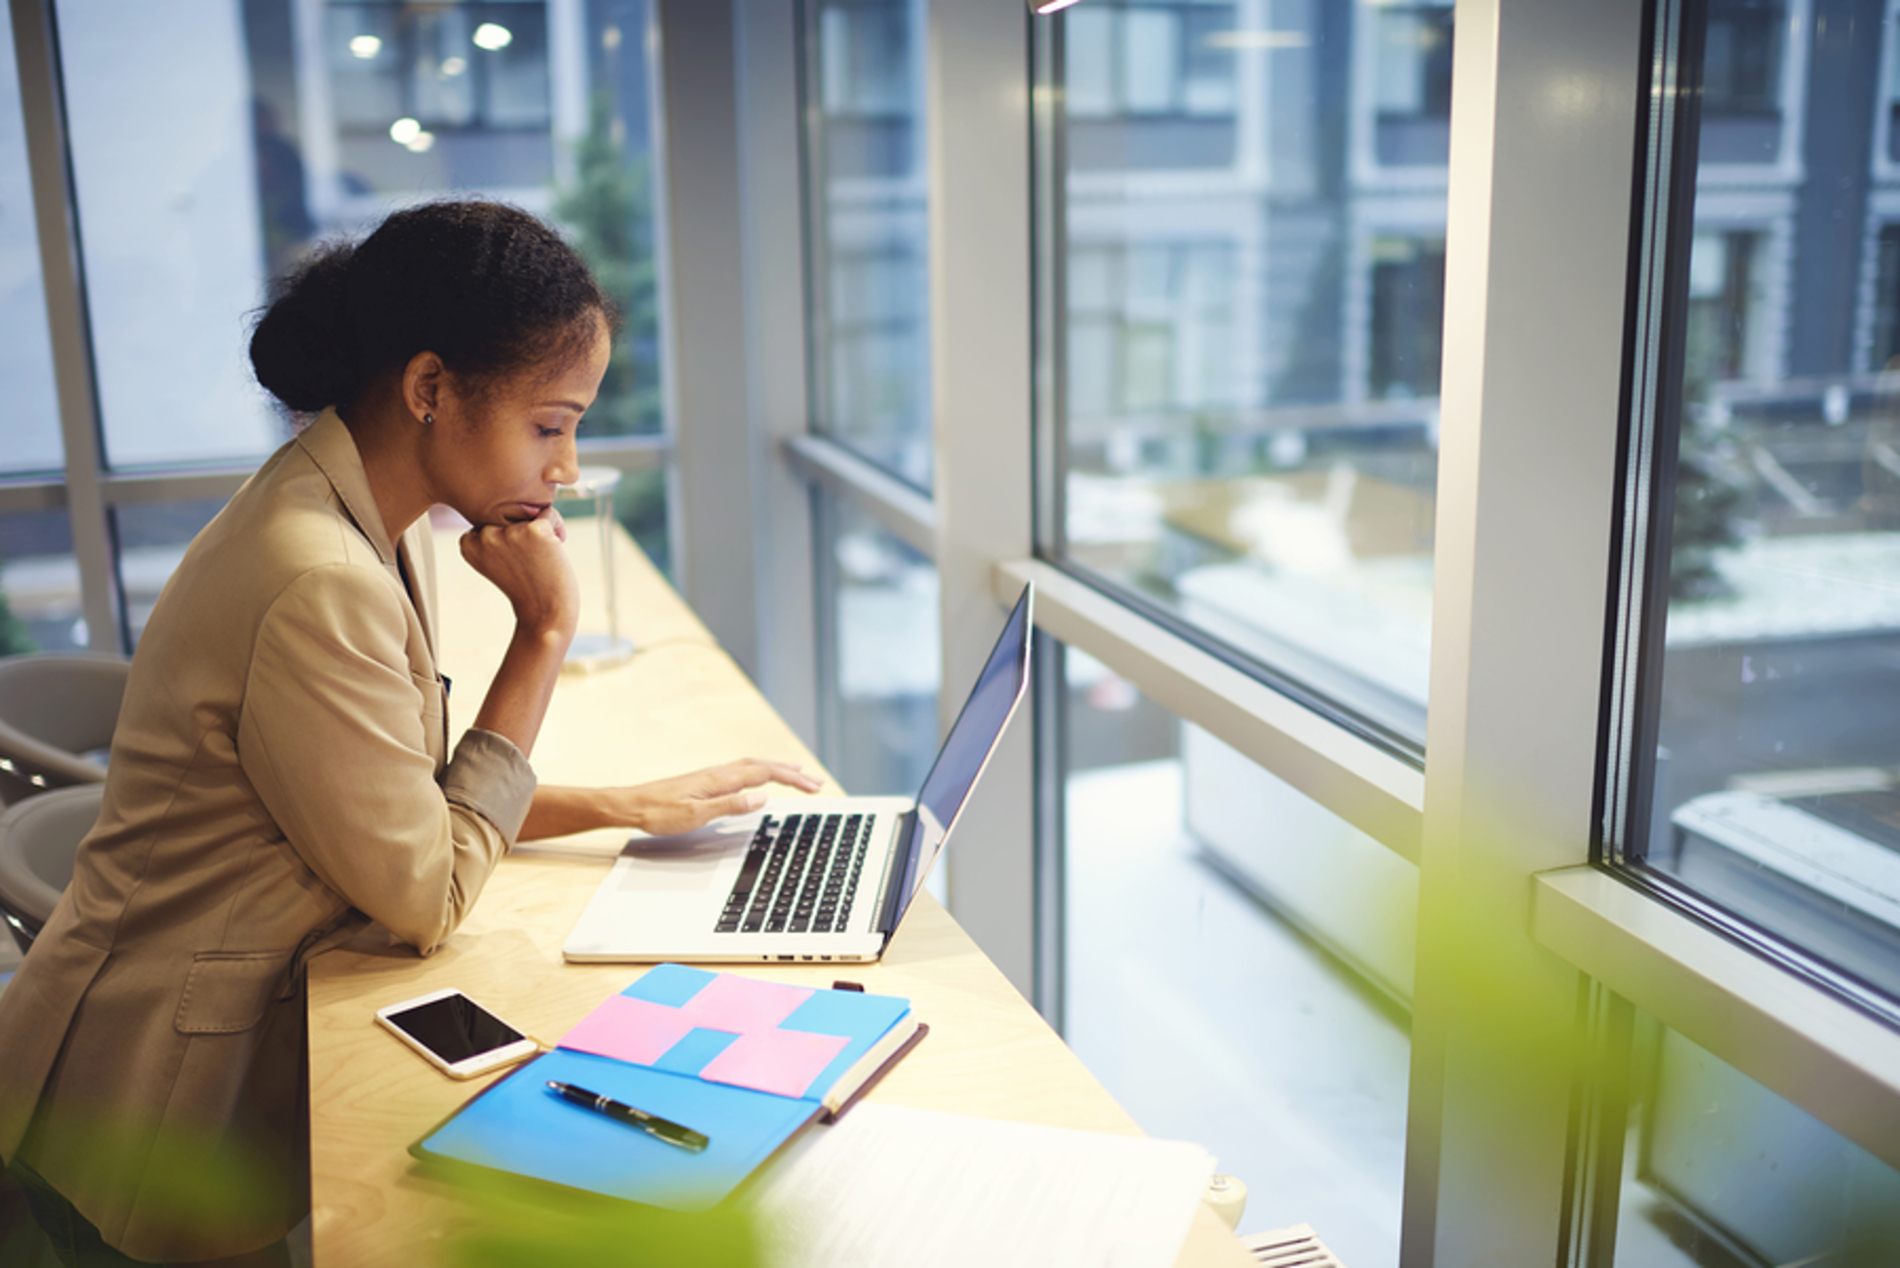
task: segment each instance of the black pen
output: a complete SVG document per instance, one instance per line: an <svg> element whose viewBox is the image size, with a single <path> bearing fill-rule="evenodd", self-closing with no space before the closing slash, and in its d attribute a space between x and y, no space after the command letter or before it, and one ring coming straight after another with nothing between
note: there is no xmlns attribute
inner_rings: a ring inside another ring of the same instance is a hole
<svg viewBox="0 0 1900 1268"><path fill-rule="evenodd" d="M644 1131L658 1140L693 1153L701 1152L711 1143L706 1135L583 1088L561 1082L547 1081L547 1087L568 1101Z"/></svg>

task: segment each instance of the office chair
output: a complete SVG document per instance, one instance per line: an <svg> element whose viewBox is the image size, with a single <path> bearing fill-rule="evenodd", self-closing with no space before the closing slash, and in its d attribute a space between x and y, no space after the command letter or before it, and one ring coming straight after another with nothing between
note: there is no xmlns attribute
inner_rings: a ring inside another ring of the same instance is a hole
<svg viewBox="0 0 1900 1268"><path fill-rule="evenodd" d="M36 653L0 659L0 805L10 804L53 788L100 783L105 780L104 752L109 746L121 707L130 661L122 657L63 653Z"/></svg>
<svg viewBox="0 0 1900 1268"><path fill-rule="evenodd" d="M0 813L0 915L24 953L31 945L71 881L78 846L97 821L105 789L98 783L50 791L27 799Z"/></svg>

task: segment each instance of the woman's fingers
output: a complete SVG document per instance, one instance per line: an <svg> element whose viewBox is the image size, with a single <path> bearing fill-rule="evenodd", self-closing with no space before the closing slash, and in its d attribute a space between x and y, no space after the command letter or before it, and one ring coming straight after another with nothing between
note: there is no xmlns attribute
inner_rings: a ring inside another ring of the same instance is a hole
<svg viewBox="0 0 1900 1268"><path fill-rule="evenodd" d="M459 544L465 561L506 595L519 621L539 629L564 630L569 633L578 610L578 586L564 546L565 526L560 514L551 507L533 520L475 526L462 536Z"/></svg>
<svg viewBox="0 0 1900 1268"><path fill-rule="evenodd" d="M749 758L716 770L731 771L744 780L742 787L754 787L767 783L776 783L808 792L816 792L822 788L822 782L805 771L801 764L774 761L766 759Z"/></svg>

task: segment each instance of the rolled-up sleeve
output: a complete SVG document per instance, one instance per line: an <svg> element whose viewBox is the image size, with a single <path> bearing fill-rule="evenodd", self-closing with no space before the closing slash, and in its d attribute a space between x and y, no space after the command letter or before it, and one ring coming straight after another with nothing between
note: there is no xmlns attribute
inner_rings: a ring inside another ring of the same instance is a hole
<svg viewBox="0 0 1900 1268"><path fill-rule="evenodd" d="M343 564L311 570L287 587L269 607L256 637L239 729L239 757L245 775L283 836L323 883L426 955L457 927L522 827L536 786L533 771L517 747L499 734L471 729L439 775L427 744L431 729L440 734L445 703L440 686L410 673L403 602L383 576L368 568Z"/></svg>

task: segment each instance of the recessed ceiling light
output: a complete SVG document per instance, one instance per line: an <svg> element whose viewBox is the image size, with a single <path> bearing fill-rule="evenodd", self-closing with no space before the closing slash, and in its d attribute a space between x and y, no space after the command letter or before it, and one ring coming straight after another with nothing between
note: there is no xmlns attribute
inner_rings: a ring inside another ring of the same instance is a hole
<svg viewBox="0 0 1900 1268"><path fill-rule="evenodd" d="M483 23L476 28L471 38L476 46L487 51L497 51L508 46L513 40L512 32L507 28L495 23Z"/></svg>

